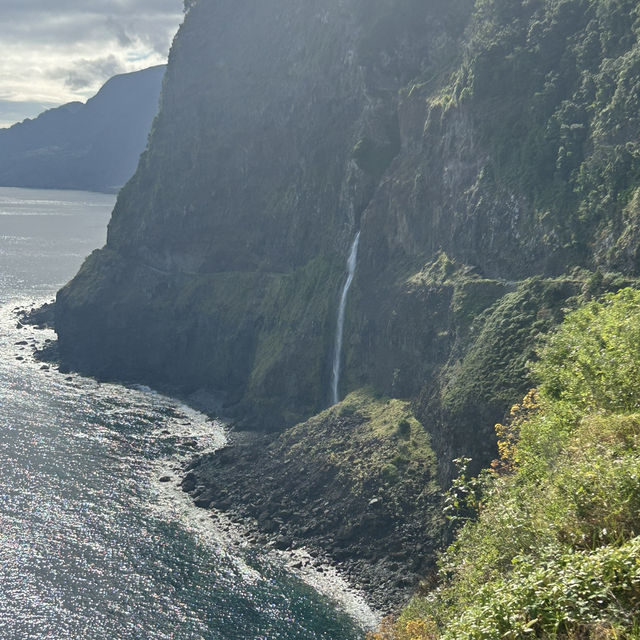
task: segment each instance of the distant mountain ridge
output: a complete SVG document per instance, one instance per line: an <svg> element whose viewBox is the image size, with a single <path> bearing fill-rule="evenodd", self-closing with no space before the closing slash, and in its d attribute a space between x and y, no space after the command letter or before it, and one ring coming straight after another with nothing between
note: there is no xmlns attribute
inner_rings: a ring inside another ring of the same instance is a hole
<svg viewBox="0 0 640 640"><path fill-rule="evenodd" d="M159 65L139 71L115 76L108 80L94 97L84 103L72 102L44 112L35 119L28 119L9 128L0 130L0 186L71 189L108 192L116 192L133 175L141 153L145 148L152 121L157 111L165 65Z"/></svg>

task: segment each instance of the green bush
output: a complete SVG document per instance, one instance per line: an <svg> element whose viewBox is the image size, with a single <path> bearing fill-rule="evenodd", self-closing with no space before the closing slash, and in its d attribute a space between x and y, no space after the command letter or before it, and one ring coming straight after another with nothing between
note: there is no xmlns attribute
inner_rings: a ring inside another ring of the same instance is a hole
<svg viewBox="0 0 640 640"><path fill-rule="evenodd" d="M533 367L539 383L539 393L530 392L522 403L512 408L510 424L497 426L501 459L473 485L483 491L472 496L477 518L466 522L440 561L440 587L429 595L416 597L399 618L398 628L405 628L408 621L422 620L438 629L433 638L481 640L528 638L567 639L640 639L640 323L640 291L624 289L568 314L559 329L547 338ZM449 494L461 504L468 500L470 482L462 473Z"/></svg>
<svg viewBox="0 0 640 640"><path fill-rule="evenodd" d="M637 622L634 618L640 605L640 538L635 538L620 547L608 546L591 553L571 551L550 557L543 564L521 555L513 561L513 570L508 579L493 581L479 589L472 604L460 618L451 620L443 638L459 640L489 640L527 638L629 638Z"/></svg>
<svg viewBox="0 0 640 640"><path fill-rule="evenodd" d="M540 361L533 369L540 381L540 392L554 407L574 417L597 410L616 412L637 411L640 407L640 291L627 288L617 293L605 296L602 302L592 302L568 315L558 331L552 336L540 354Z"/></svg>

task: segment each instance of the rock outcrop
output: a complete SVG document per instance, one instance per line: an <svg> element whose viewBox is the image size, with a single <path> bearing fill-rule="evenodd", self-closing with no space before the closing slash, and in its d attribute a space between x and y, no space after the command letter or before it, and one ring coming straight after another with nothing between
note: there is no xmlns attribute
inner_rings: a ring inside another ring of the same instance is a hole
<svg viewBox="0 0 640 640"><path fill-rule="evenodd" d="M191 494L197 506L228 512L253 525L254 533L262 543L269 541L278 549L303 547L320 551L338 564L340 569L365 590L380 609L402 603L434 567L434 550L442 544L443 520L440 505L440 489L437 482L435 457L423 428L413 415L407 402L374 396L366 389L348 395L342 402L284 433L259 436L252 434L233 434L230 446L194 461L182 483L183 489Z"/></svg>

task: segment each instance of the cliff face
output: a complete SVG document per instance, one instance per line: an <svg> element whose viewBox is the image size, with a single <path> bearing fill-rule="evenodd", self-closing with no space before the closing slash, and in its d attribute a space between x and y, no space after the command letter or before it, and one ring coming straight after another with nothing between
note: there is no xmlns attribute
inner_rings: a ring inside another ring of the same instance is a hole
<svg viewBox="0 0 640 640"><path fill-rule="evenodd" d="M78 189L95 191L116 192L134 173L141 153L145 148L152 121L156 113L165 67L161 65L137 72L113 76L88 103L73 102L45 112L33 120L26 120L0 132L0 185L37 188Z"/></svg>
<svg viewBox="0 0 640 640"><path fill-rule="evenodd" d="M239 3L223 0L200 0L189 11L171 52L159 116L135 176L121 192L109 228L108 245L90 257L76 278L59 293L56 310L60 349L70 363L98 374L147 380L192 391L201 388L226 392L228 408L259 428L282 428L327 406L335 319L348 248L357 228L362 230L358 265L346 315L343 391L368 385L394 397L410 398L444 460L464 451L482 460L493 455L492 425L527 386L526 364L538 333L554 325L575 296L619 286L621 279L588 275L597 268L633 276L638 270L636 242L640 178L638 105L638 23L635 3L580 0L517 2L498 0L423 3L416 0L322 0L310 6L287 0Z"/></svg>
<svg viewBox="0 0 640 640"><path fill-rule="evenodd" d="M411 1L398 14L390 2L371 2L327 0L308 8L287 1L265 3L199 2L190 11L172 49L159 115L136 175L121 192L109 228L107 247L89 259L76 279L58 295L58 325L61 349L70 362L99 373L143 378L193 389L202 386L227 392L230 404L240 403L243 415L255 415L256 424L281 427L326 406L329 394L329 374L337 303L348 247L384 171L400 147L396 95L410 79L455 51L455 39L442 26L457 6L438 2L427 13ZM385 49L378 49L377 32L383 30Z"/></svg>
<svg viewBox="0 0 640 640"><path fill-rule="evenodd" d="M527 361L533 357L537 334L554 326L578 298L620 286L623 279L638 273L636 217L640 168L637 142L640 129L635 107L640 96L637 71L640 59L638 9L635 3L568 0L561 2L476 2L461 43L464 53L438 76L421 75L399 92L398 107L401 150L383 177L363 217L360 258L352 305L346 368L349 388L368 381L391 395L416 398L416 409L444 460L464 453L487 463L493 456L493 425L529 385Z"/></svg>

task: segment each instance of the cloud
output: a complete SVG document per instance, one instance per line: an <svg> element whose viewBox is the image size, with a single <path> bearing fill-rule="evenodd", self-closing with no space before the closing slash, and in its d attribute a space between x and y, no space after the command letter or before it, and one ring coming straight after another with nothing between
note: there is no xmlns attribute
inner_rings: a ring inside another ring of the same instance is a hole
<svg viewBox="0 0 640 640"><path fill-rule="evenodd" d="M63 68L59 70L59 76L64 78L64 85L75 91L80 91L94 86L96 78L109 78L115 75L126 71L125 65L114 55L110 55L104 58L75 60L72 68L68 69Z"/></svg>
<svg viewBox="0 0 640 640"><path fill-rule="evenodd" d="M134 39L127 33L126 26L120 22L119 22L112 16L108 16L106 20L106 28L114 34L119 44L123 49L131 46L134 44Z"/></svg>
<svg viewBox="0 0 640 640"><path fill-rule="evenodd" d="M108 78L118 73L132 71L165 62L170 44L182 18L183 0L57 0L2 0L3 27L0 31L0 45L3 55L0 59L0 98L15 105L18 112L20 103L51 105L77 100L85 100L93 95Z"/></svg>

